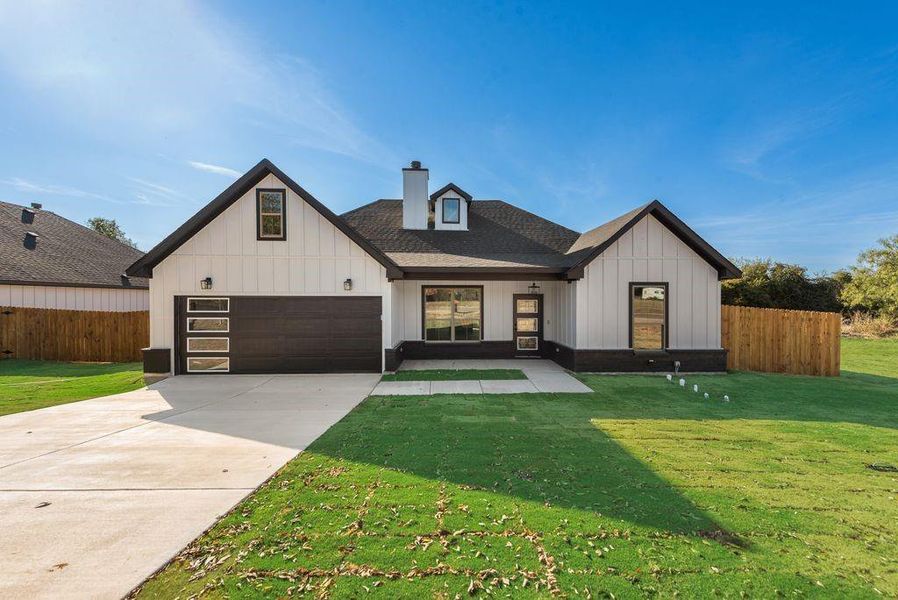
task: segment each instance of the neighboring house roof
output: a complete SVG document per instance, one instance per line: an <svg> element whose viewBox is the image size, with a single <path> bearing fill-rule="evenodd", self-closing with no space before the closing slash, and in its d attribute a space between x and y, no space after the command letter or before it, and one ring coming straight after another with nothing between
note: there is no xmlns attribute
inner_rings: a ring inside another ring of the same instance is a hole
<svg viewBox="0 0 898 600"><path fill-rule="evenodd" d="M569 262L563 253L580 237L579 233L499 200L478 200L471 203L468 216L468 231L420 230L407 230L402 227L402 200L382 199L341 215L351 226L388 256L405 272L425 272L429 269L497 269L509 271L524 270L562 273Z"/></svg>
<svg viewBox="0 0 898 600"><path fill-rule="evenodd" d="M142 252L47 210L30 208L0 201L0 284L39 285L78 287L131 288L148 288L148 280L138 277L122 277L127 267L142 256Z"/></svg>
<svg viewBox="0 0 898 600"><path fill-rule="evenodd" d="M153 268L245 194L269 174L273 175L311 206L386 268L388 277L393 278L401 276L399 269L386 255L346 224L346 222L327 208L267 159L263 159L255 166L204 207L127 269L127 274L151 278Z"/></svg>

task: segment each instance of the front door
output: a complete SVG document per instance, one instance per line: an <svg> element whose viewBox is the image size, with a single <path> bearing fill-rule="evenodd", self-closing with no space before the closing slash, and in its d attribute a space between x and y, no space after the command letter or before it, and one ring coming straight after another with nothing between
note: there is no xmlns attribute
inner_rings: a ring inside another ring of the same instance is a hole
<svg viewBox="0 0 898 600"><path fill-rule="evenodd" d="M539 294L518 294L513 296L513 330L516 355L520 357L533 356L539 356L543 339L543 296Z"/></svg>

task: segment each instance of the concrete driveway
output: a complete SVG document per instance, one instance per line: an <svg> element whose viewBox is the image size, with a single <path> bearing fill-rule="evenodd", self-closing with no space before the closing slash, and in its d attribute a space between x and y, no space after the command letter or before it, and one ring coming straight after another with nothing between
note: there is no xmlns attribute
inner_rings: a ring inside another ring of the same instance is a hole
<svg viewBox="0 0 898 600"><path fill-rule="evenodd" d="M119 598L140 583L366 397L380 377L372 375L177 376L134 392L0 417L0 598Z"/></svg>

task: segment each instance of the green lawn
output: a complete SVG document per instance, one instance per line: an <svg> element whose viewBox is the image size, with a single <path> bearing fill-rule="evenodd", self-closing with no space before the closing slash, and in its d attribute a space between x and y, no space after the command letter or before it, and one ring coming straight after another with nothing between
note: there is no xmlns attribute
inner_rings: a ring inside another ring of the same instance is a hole
<svg viewBox="0 0 898 600"><path fill-rule="evenodd" d="M438 369L436 370L405 370L390 374L386 374L382 377L382 381L425 381L488 380L517 380L526 379L525 375L521 370L513 369L472 369L460 370Z"/></svg>
<svg viewBox="0 0 898 600"><path fill-rule="evenodd" d="M889 377L898 378L898 337L872 340L842 337L841 342L842 353L841 369L847 371L879 375Z"/></svg>
<svg viewBox="0 0 898 600"><path fill-rule="evenodd" d="M0 360L0 416L25 411L97 397L120 393L140 388L144 385L141 363L97 364L18 360Z"/></svg>
<svg viewBox="0 0 898 600"><path fill-rule="evenodd" d="M313 597L448 598L491 595L497 597L703 597L792 597L873 598L898 595L898 475L868 469L869 462L898 463L898 379L875 363L898 363L898 344L870 346L852 341L845 345L845 364L855 370L835 379L745 373L687 378L712 395L712 401L666 382L662 376L583 376L596 393L589 395L370 397L183 553L142 589L142 598L205 597L279 597L291 593Z"/></svg>

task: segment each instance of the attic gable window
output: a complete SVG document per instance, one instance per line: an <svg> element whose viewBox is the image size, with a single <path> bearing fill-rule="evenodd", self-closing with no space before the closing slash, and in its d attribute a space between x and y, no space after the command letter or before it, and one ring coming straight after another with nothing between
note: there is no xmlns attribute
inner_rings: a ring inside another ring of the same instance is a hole
<svg viewBox="0 0 898 600"><path fill-rule="evenodd" d="M257 240L286 240L286 189L256 189L257 236Z"/></svg>
<svg viewBox="0 0 898 600"><path fill-rule="evenodd" d="M442 222L449 224L456 224L460 223L460 198L446 197L442 199Z"/></svg>

